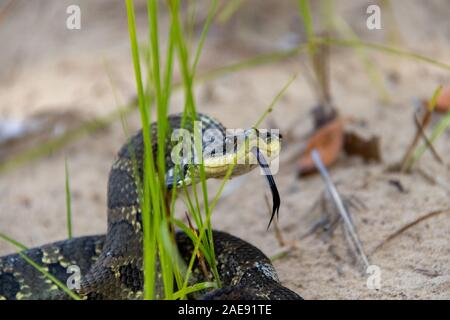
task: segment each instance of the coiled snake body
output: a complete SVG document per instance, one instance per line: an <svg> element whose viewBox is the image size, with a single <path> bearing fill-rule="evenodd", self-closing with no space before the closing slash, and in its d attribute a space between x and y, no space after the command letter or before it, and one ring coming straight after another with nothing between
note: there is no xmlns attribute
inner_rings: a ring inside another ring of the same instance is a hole
<svg viewBox="0 0 450 320"><path fill-rule="evenodd" d="M65 284L71 275L67 268L76 264L81 275L80 288L75 291L81 297L87 299L143 299L143 273L141 209L139 203L135 177L136 167L142 177L144 144L141 131L122 147L110 172L108 187L108 229L106 235L80 237L49 244L22 252ZM250 244L227 233L214 230L213 235L218 270L223 287L203 294L198 298L211 299L301 299L297 294L282 286L270 261L262 252ZM0 257L0 299L64 299L69 297L51 281L17 254ZM183 259L188 262L193 250L192 240L181 232L176 232L176 243ZM219 163L217 156L204 161L207 177L221 178L228 167ZM221 123L205 115L198 114L196 120L201 121L202 131L214 129L225 137L225 129ZM172 149L170 141L166 141L167 184L179 185L180 181L173 174L171 156ZM279 140L272 136L266 139L266 153L271 150L276 157L279 150ZM181 127L182 115L169 115L170 130ZM235 154L241 152L232 139L219 141L224 148L230 143ZM254 166L237 166L232 175L242 174L251 170ZM195 178L185 170L184 181L189 183ZM161 298L163 293L162 285L157 283L157 297ZM153 123L151 128L154 138L157 133L157 124ZM186 121L186 129L193 131L192 121ZM152 146L154 155L157 151L157 143ZM194 271L198 271L199 266L195 264ZM250 154L241 153L244 158ZM193 272L197 275L201 276L201 272ZM271 159L270 151L266 156ZM249 138L249 131L244 134ZM203 147L208 145L203 140Z"/></svg>

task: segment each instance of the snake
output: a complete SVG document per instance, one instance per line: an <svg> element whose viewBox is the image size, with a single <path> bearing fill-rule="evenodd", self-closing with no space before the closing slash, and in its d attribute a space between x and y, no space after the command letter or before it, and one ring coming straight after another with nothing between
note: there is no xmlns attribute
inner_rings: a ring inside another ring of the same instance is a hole
<svg viewBox="0 0 450 320"><path fill-rule="evenodd" d="M143 177L145 143L142 129L122 146L109 173L107 196L107 234L72 238L25 250L21 252L0 257L0 300L38 300L71 299L69 295L37 268L24 259L24 254L48 273L64 284L71 280L72 274L70 270L75 266L79 275L79 284L72 290L84 300L139 300L144 298L143 237L142 212L137 181ZM193 133L197 128L202 134L201 143L204 177L209 178L223 179L229 170L232 177L245 174L261 164L266 165L279 154L281 146L281 136L276 134L261 135L258 129L253 128L230 134L221 122L207 115L199 113L191 115L181 113L168 115L168 127L163 147L166 167L164 177L167 188L172 190L181 186L197 183L201 172L201 165L193 160L197 152L186 152L196 148L176 149L186 132ZM248 242L223 231L212 230L216 265L221 284L220 288L205 289L189 295L190 299L220 300L293 300L302 299L299 295L281 284L276 271L269 258L260 250ZM188 265L195 245L191 238L181 230L174 230L174 240L182 260ZM193 264L190 283L212 280L212 275L204 272L201 267L200 258L196 258ZM155 298L161 299L165 296L160 267L156 267ZM158 121L150 125L150 132L153 138L151 146L154 157L158 158ZM174 159L177 153L179 162L178 171ZM229 168L233 160L235 165ZM276 211L275 204L272 217Z"/></svg>

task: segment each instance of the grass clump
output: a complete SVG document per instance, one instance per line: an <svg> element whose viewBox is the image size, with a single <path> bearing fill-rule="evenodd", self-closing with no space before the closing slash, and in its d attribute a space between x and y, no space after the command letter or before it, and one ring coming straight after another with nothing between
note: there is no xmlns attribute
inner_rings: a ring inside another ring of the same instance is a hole
<svg viewBox="0 0 450 320"><path fill-rule="evenodd" d="M201 233L197 236L198 242L202 244L201 249L215 278L215 283L198 283L193 286L189 286L192 265L184 272L176 253L177 249L175 244L173 232L175 223L185 231L192 229L180 221L175 221L173 214L174 203L176 198L176 189L170 194L165 185L166 160L165 153L167 135L170 131L169 124L167 119L171 94L173 90L172 75L175 62L180 67L185 97L185 106L183 125L190 119L195 119L196 106L192 88L194 76L204 41L216 7L216 1L212 1L209 15L202 32L194 61L190 62L188 49L180 18L180 1L175 0L167 2L170 15L169 38L165 59L165 69L162 65L158 18L158 2L154 0L147 0L149 36L149 53L146 57L147 85L143 84L140 55L136 32L133 1L127 0L126 4L128 17L130 38L138 95L138 101L144 139L143 178L141 196L143 230L144 236L144 299L160 297L155 290L157 284L156 273L161 271L164 292L162 297L167 299L184 298L190 293L212 287L220 287L220 281L215 263L211 224L203 224L209 219L202 219L198 198L190 202L198 205L189 207L189 215L194 218L196 229L208 230L206 238ZM208 198L204 168L201 168L200 179L206 215L209 213ZM150 128L152 108L156 110L157 136L153 136ZM153 139L157 140L158 150L156 157L152 152ZM156 269L159 260L160 270ZM169 206L166 199L171 199ZM190 235L195 235L193 230ZM151 99L146 99L146 95Z"/></svg>

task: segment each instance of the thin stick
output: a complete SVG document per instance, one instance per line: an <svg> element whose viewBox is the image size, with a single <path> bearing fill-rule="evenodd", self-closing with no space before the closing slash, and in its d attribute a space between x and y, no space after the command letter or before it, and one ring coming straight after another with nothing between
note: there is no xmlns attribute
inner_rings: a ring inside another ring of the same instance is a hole
<svg viewBox="0 0 450 320"><path fill-rule="evenodd" d="M439 210L433 211L423 216L418 218L402 227L398 230L389 236L375 248L372 252L372 254L379 250L382 247L387 243L394 239L407 230L421 222L435 216L445 213L450 213L450 209L446 209L444 210Z"/></svg>
<svg viewBox="0 0 450 320"><path fill-rule="evenodd" d="M357 234L348 212L330 176L321 159L319 154L315 148L311 154L312 158L324 181L327 189L333 200L343 220L351 238L358 251L363 262L367 270L370 265L369 261L365 253L362 245Z"/></svg>
<svg viewBox="0 0 450 320"><path fill-rule="evenodd" d="M416 112L414 119L415 117L415 123L418 131L425 142L427 148L429 148L437 162L441 163L439 164L444 164L444 162L434 147L432 143L426 135L426 134L422 125L420 122L420 118L419 120L418 116Z"/></svg>
<svg viewBox="0 0 450 320"><path fill-rule="evenodd" d="M272 112L274 107L287 90L297 77L298 73L297 73L292 76L292 77L278 93L274 98L271 103L268 107L255 124L254 127L257 128L259 127L268 114Z"/></svg>
<svg viewBox="0 0 450 320"><path fill-rule="evenodd" d="M421 136L420 130L417 128L415 136L412 142L408 148L405 154L401 163L400 170L403 173L410 170L413 163L413 155ZM438 86L433 95L433 96L428 105L428 107L422 119L421 125L422 129L426 128L430 121L432 113L436 105L437 98L438 98L442 89L442 86Z"/></svg>

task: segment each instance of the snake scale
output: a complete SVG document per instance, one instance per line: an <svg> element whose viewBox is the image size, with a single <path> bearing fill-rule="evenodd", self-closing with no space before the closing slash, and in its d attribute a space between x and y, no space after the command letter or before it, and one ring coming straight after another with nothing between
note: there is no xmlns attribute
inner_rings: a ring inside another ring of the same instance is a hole
<svg viewBox="0 0 450 320"><path fill-rule="evenodd" d="M24 251L26 255L58 279L65 284L70 276L66 269L72 265L78 266L81 276L81 282L76 294L85 299L143 299L143 237L140 206L135 176L137 171L142 178L144 145L142 131L138 131L120 150L110 172L107 197L108 215L108 226L106 235L79 237L49 244ZM222 288L202 293L191 298L210 299L302 299L297 294L280 284L275 270L270 261L259 249L244 241L225 232L213 231L214 244L219 275L222 283ZM51 281L17 254L0 257L0 299L67 299L70 298ZM188 263L193 250L193 244L189 237L181 231L177 231L175 235L177 245L182 258ZM212 128L226 136L225 127L215 119L202 114L196 114L196 120L201 122L203 132ZM182 114L168 116L170 130L181 127ZM169 169L173 166L171 159L172 143L166 140L166 164ZM196 260L193 272L197 280L205 281L199 266ZM221 178L222 174L217 166L207 173L207 177ZM161 281L156 281L157 298L162 298L163 289ZM253 166L236 169L233 175L248 172ZM157 123L152 123L151 130L154 138L157 134ZM193 121L186 121L185 128L193 131ZM153 143L152 148L155 155L157 151L157 143ZM233 152L238 152L235 142ZM224 145L231 142L227 140Z"/></svg>

